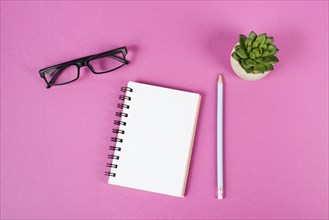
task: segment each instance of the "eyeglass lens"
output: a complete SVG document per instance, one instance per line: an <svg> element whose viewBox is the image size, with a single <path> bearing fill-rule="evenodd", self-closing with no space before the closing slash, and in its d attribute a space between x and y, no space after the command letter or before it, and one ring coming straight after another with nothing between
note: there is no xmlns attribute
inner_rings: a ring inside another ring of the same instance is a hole
<svg viewBox="0 0 329 220"><path fill-rule="evenodd" d="M116 68L122 65L123 65L123 63L114 58L117 58L124 59L122 54L115 54L117 55L113 55L97 58L89 61L89 65L93 68L94 72L98 73L107 72Z"/></svg>
<svg viewBox="0 0 329 220"><path fill-rule="evenodd" d="M48 82L54 85L58 85L72 81L78 78L78 67L75 65L71 65L69 66L57 69L55 69L44 74Z"/></svg>

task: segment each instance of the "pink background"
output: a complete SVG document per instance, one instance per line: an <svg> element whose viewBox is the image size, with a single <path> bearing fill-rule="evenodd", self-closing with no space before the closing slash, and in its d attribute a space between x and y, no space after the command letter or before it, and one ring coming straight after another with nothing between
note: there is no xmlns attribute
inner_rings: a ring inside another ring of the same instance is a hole
<svg viewBox="0 0 329 220"><path fill-rule="evenodd" d="M215 218L219 219L260 218L310 219L328 218L328 2L239 2L78 2L1 2L1 217L6 219L17 218L106 218ZM119 89L130 80L197 92L203 96L189 175L186 195L183 199L108 185L104 171ZM240 33L247 34L252 30L273 36L280 50L279 55L280 62L269 76L262 80L254 82L243 81L232 72L228 57ZM96 76L85 68L80 79L69 85L47 89L38 74L38 69L72 59L108 50L127 45L129 65L111 74ZM216 80L219 72L223 72L225 79L225 178L226 199L222 201L216 200Z"/></svg>

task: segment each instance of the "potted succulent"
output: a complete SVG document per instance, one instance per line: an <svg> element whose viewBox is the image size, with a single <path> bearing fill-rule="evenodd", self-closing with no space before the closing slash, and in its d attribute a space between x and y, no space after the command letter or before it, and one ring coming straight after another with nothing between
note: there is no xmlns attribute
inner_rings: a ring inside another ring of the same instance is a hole
<svg viewBox="0 0 329 220"><path fill-rule="evenodd" d="M235 73L241 78L247 80L257 80L262 78L269 74L273 69L273 65L279 61L276 56L279 50L274 44L274 40L273 37L267 37L266 33L261 34L257 36L255 32L251 31L248 37L241 34L239 38L239 43L235 45L232 51L231 56L231 65Z"/></svg>

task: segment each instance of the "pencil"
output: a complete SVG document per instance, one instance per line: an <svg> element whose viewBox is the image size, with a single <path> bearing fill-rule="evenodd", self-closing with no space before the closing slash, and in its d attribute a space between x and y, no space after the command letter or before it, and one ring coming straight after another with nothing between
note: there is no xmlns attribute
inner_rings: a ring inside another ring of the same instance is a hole
<svg viewBox="0 0 329 220"><path fill-rule="evenodd" d="M224 197L223 184L223 83L222 74L219 74L218 82L217 99L217 179L218 193L217 198L219 199L223 199Z"/></svg>

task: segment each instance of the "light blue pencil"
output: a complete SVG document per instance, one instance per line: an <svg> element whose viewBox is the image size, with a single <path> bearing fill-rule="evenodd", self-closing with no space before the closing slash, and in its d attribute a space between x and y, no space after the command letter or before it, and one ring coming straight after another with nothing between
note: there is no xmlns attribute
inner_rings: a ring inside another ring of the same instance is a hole
<svg viewBox="0 0 329 220"><path fill-rule="evenodd" d="M217 99L218 97L217 104L217 177L218 195L218 199L222 199L224 198L223 185L223 85L222 74L219 74L218 85L218 90Z"/></svg>

